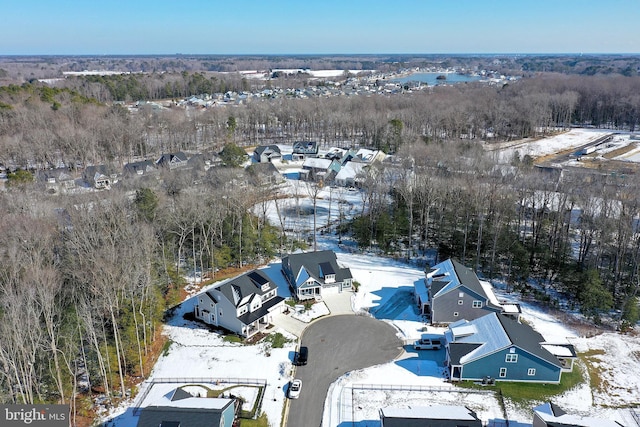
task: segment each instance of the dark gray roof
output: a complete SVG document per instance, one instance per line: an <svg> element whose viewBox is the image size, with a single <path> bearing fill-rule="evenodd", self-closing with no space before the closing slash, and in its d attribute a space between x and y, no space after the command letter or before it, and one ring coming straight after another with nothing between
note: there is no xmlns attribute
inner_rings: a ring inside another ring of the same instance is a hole
<svg viewBox="0 0 640 427"><path fill-rule="evenodd" d="M556 366L562 366L558 358L542 347L541 343L545 342L544 338L530 326L519 322L510 316L502 315L498 314L497 317L509 339L513 344L530 353L535 355L544 360Z"/></svg>
<svg viewBox="0 0 640 427"><path fill-rule="evenodd" d="M222 410L218 409L183 408L163 406L149 406L142 409L138 422L137 427L156 427L168 425L167 423L177 423L181 426L215 427L219 427L222 414L226 407ZM234 403L230 400L228 406Z"/></svg>
<svg viewBox="0 0 640 427"><path fill-rule="evenodd" d="M164 154L160 156L160 157L156 162L156 164L161 165L175 163L187 162L187 157L185 153L180 151L180 152Z"/></svg>
<svg viewBox="0 0 640 427"><path fill-rule="evenodd" d="M337 262L337 258L334 252L329 249L324 251L320 251L301 253L291 254L283 258L283 266L288 264L295 279L299 272L304 267L311 276L320 283L324 282L321 272L321 268L325 269L329 268L333 270L335 274L335 278L336 282L342 282L347 279L351 279L352 276L349 268L340 268Z"/></svg>
<svg viewBox="0 0 640 427"><path fill-rule="evenodd" d="M170 396L169 400L172 401L176 401L193 397L192 395L181 388L176 388L172 393Z"/></svg>
<svg viewBox="0 0 640 427"><path fill-rule="evenodd" d="M137 174L139 170L143 172L143 173L151 171L155 171L156 169L155 165L149 160L142 160L144 161L132 162L126 164L123 169L125 173Z"/></svg>
<svg viewBox="0 0 640 427"><path fill-rule="evenodd" d="M270 309L284 300L284 297L276 296L263 303L259 309L252 312L245 313L245 314L238 317L238 320L242 322L245 325L249 325L255 321L260 319L268 314Z"/></svg>
<svg viewBox="0 0 640 427"><path fill-rule="evenodd" d="M453 365L460 365L460 358L468 354L483 344L477 343L467 343L453 342L449 344L449 348L450 362Z"/></svg>
<svg viewBox="0 0 640 427"><path fill-rule="evenodd" d="M280 148L276 145L261 145L257 147L256 147L254 151L254 153L258 154L259 155L266 151L271 151L280 154L281 152Z"/></svg>
<svg viewBox="0 0 640 427"><path fill-rule="evenodd" d="M218 286L217 289L232 303L237 307L244 298L255 294L260 296L277 288L277 285L272 282L261 270L253 270L252 271L237 277ZM264 291L262 288L263 284L267 286Z"/></svg>

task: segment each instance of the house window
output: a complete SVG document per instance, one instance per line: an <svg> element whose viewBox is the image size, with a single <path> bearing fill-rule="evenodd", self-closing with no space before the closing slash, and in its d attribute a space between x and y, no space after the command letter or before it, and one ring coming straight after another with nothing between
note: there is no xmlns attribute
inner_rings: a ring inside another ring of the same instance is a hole
<svg viewBox="0 0 640 427"><path fill-rule="evenodd" d="M459 316L459 312L454 312L453 315L454 317L458 317Z"/></svg>
<svg viewBox="0 0 640 427"><path fill-rule="evenodd" d="M499 375L500 378L505 378L507 374L507 368L500 368Z"/></svg>
<svg viewBox="0 0 640 427"><path fill-rule="evenodd" d="M459 298L463 298L464 297L464 293L463 292L459 292L458 296Z"/></svg>
<svg viewBox="0 0 640 427"><path fill-rule="evenodd" d="M458 300L458 305L463 305L463 300Z"/></svg>
<svg viewBox="0 0 640 427"><path fill-rule="evenodd" d="M506 354L505 362L508 363L517 363L518 355L516 354Z"/></svg>
<svg viewBox="0 0 640 427"><path fill-rule="evenodd" d="M482 308L482 301L476 300L474 300L472 304L472 307L475 308Z"/></svg>
<svg viewBox="0 0 640 427"><path fill-rule="evenodd" d="M534 368L529 368L527 372L527 375L530 376L535 376L536 372L536 369Z"/></svg>

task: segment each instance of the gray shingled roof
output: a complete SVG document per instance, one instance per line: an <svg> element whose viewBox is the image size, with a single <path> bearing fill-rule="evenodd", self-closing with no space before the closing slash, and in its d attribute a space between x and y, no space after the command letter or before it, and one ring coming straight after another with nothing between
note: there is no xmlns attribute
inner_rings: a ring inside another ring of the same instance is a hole
<svg viewBox="0 0 640 427"><path fill-rule="evenodd" d="M545 342L544 338L530 326L525 324L520 323L509 316L501 315L496 315L507 335L512 343L526 351L533 354L546 361L556 366L562 366L557 357L552 354L541 346L541 343Z"/></svg>
<svg viewBox="0 0 640 427"><path fill-rule="evenodd" d="M262 295L278 287L266 275L266 274L259 270L254 270L250 272L237 277L226 282L218 286L217 290L221 292L225 297L237 307L241 306L240 302L247 297L253 295L253 294ZM265 291L261 290L263 285L268 285Z"/></svg>
<svg viewBox="0 0 640 427"><path fill-rule="evenodd" d="M321 275L321 265L326 273L328 268L331 268L335 273L335 278L336 282L343 282L344 280L353 278L349 268L340 268L337 262L337 258L334 252L330 250L321 251L291 254L283 258L283 265L288 261L290 267L295 280L302 267L306 269L310 276L320 283L325 283Z"/></svg>

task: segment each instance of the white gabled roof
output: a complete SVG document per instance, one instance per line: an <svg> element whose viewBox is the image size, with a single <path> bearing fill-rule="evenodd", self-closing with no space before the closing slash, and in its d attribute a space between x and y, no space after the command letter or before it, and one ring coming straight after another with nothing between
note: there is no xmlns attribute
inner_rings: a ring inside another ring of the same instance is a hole
<svg viewBox="0 0 640 427"><path fill-rule="evenodd" d="M480 346L460 358L460 363L467 363L504 348L513 344L498 319L497 314L491 313L459 326L450 327L455 343L481 344Z"/></svg>
<svg viewBox="0 0 640 427"><path fill-rule="evenodd" d="M348 162L342 166L340 170L336 175L336 180L355 179L358 174L363 170L366 165L362 163L352 162Z"/></svg>
<svg viewBox="0 0 640 427"><path fill-rule="evenodd" d="M316 169L327 169L331 166L332 160L328 159L320 158L309 157L305 159L303 163L303 167L308 167Z"/></svg>
<svg viewBox="0 0 640 427"><path fill-rule="evenodd" d="M573 357L574 355L571 350L568 347L559 345L547 344L542 344L542 347L548 351L552 354L556 356L563 357Z"/></svg>

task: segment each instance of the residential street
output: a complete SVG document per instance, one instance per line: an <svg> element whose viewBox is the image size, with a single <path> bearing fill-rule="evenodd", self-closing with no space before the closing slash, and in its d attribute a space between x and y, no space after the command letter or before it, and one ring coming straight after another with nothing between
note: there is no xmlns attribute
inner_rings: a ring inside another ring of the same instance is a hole
<svg viewBox="0 0 640 427"><path fill-rule="evenodd" d="M395 329L389 324L367 316L337 315L323 318L311 323L302 336L301 345L309 347L309 360L306 366L297 367L295 377L302 379L304 385L299 399L291 401L287 422L287 426L321 426L325 400L330 384L347 372L387 362L398 356L402 351L402 342L397 338Z"/></svg>

